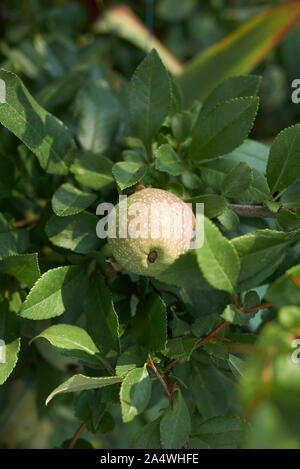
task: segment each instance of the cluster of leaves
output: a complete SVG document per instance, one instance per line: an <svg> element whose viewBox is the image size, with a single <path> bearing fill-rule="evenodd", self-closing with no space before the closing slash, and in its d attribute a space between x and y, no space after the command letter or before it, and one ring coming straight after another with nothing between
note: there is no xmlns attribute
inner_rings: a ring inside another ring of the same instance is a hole
<svg viewBox="0 0 300 469"><path fill-rule="evenodd" d="M170 77L156 51L151 51L137 68L130 81L117 72L106 73L102 66L103 42L75 46L71 39L74 29L68 37L38 36L18 48L6 50L8 58L0 72L1 171L0 176L0 286L1 290L0 337L6 344L6 363L0 364L1 402L0 441L8 444L7 414L11 413L11 399L20 396L20 379L37 390L38 410L44 416L50 413L57 425L62 419L56 401L64 409L74 406L76 419L91 434L94 445L130 445L134 448L234 448L244 446L299 447L298 396L300 389L300 367L292 357L294 340L299 336L300 280L299 254L300 240L300 124L284 129L269 147L249 138L259 104L258 92L260 79L254 75L230 77L217 86L202 103L196 100L189 109L185 109L178 82ZM117 202L119 192L131 193L140 184L165 189L191 203L205 203L205 239L202 249L187 252L155 279L142 278L116 267L106 242L96 237L96 206L103 201ZM90 443L83 439L65 441L62 433L59 446L89 447ZM121 420L127 431L114 425ZM16 72L23 71L24 81ZM74 426L73 409L70 421Z"/></svg>

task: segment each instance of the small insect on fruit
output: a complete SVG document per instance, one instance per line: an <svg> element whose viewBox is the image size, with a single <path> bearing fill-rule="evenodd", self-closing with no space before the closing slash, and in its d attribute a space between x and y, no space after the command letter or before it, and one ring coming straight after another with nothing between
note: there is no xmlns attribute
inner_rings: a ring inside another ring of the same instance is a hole
<svg viewBox="0 0 300 469"><path fill-rule="evenodd" d="M108 241L114 257L119 264L130 272L147 276L155 276L170 265L182 254L190 248L195 224L195 217L190 206L173 194L164 190L152 188L147 188L137 192L119 202L109 216L108 222L115 227L109 233Z"/></svg>

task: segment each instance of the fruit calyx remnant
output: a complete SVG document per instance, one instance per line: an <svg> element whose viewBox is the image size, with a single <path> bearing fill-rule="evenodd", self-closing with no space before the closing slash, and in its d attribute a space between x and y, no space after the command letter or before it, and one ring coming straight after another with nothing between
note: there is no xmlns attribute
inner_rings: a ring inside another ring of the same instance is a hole
<svg viewBox="0 0 300 469"><path fill-rule="evenodd" d="M158 253L155 250L151 251L148 255L148 260L150 263L154 263L156 260L158 256Z"/></svg>

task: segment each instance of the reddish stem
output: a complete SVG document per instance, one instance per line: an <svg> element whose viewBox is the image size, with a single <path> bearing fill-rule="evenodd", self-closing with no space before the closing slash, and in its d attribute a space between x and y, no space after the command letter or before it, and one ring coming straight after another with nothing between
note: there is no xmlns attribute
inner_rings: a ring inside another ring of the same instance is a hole
<svg viewBox="0 0 300 469"><path fill-rule="evenodd" d="M73 449L76 444L82 433L85 429L86 428L86 424L84 423L82 423L76 432L69 444L67 448L68 449Z"/></svg>
<svg viewBox="0 0 300 469"><path fill-rule="evenodd" d="M40 220L40 217L38 216L30 220L20 220L13 223L13 226L16 228L21 228L35 224Z"/></svg>
<svg viewBox="0 0 300 469"><path fill-rule="evenodd" d="M168 396L170 403L172 402L172 396L170 392L166 383L158 371L154 363L150 354L149 352L148 357L150 366L161 383L165 390Z"/></svg>
<svg viewBox="0 0 300 469"><path fill-rule="evenodd" d="M216 334L229 325L231 323L228 321L223 321L207 335L198 342L195 346L193 350L194 351L201 347L205 343L211 341L212 339L217 340L225 340L230 341L232 340L220 337L216 337ZM247 314L258 310L272 307L271 303L264 302L258 305L245 309L240 304L236 296L235 295L231 295L237 308L241 311ZM165 367L166 373L177 364L180 360L174 359Z"/></svg>
<svg viewBox="0 0 300 469"><path fill-rule="evenodd" d="M269 308L273 306L272 304L267 302L264 302L260 304L246 309L243 309L243 312L247 314L253 312L257 311L261 309L264 309Z"/></svg>

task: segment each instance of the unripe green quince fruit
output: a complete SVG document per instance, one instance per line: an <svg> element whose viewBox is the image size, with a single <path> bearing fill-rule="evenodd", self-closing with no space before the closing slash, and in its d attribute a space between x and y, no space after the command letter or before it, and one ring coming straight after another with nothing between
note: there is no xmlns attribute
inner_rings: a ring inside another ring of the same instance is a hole
<svg viewBox="0 0 300 469"><path fill-rule="evenodd" d="M190 248L193 231L195 224L195 217L190 207L174 194L164 190L152 188L146 188L134 193L126 199L127 205L122 207L123 201L116 205L115 218L116 231L113 237L109 235L108 241L115 259L122 267L133 273L146 276L155 276L172 264L178 257ZM126 234L120 235L119 229L120 225L119 215L120 211L127 216L125 230ZM165 209L172 206L177 214L177 222L181 223L182 231L176 231L173 213ZM145 216L139 224L137 219L141 215L141 211L135 211L136 203L142 204L147 210L142 210ZM184 229L187 225L187 219L191 229ZM155 226L158 231L152 231Z"/></svg>

